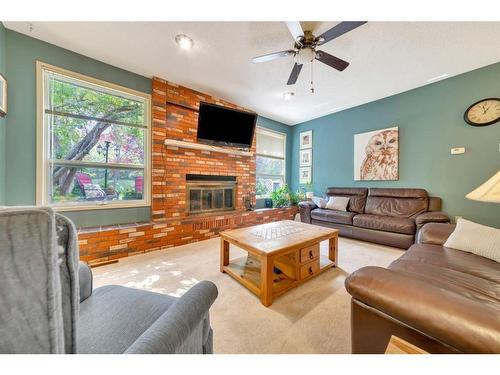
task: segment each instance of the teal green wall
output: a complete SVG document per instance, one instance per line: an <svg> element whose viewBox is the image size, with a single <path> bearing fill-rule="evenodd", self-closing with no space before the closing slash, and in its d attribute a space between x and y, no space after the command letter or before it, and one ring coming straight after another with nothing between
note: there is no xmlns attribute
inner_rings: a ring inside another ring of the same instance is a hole
<svg viewBox="0 0 500 375"><path fill-rule="evenodd" d="M35 205L36 182L35 180L36 164L36 75L35 61L38 60L80 73L147 93L151 93L151 80L146 78L106 64L10 30L6 30L6 57L7 75L9 83L9 111L7 120L6 139L6 204L11 205ZM73 220L77 226L90 226L149 220L150 216L150 208L129 208L74 212L64 213Z"/></svg>
<svg viewBox="0 0 500 375"><path fill-rule="evenodd" d="M151 80L147 78L112 66L10 30L5 30L0 23L0 73L3 68L2 56L6 56L6 75L9 81L9 113L7 125L0 119L0 205L5 192L5 204L10 205L35 205L36 183L35 179L36 163L36 91L35 62L38 60L80 73L147 93L151 93ZM126 209L112 209L89 211L77 211L65 212L65 215L71 218L77 226L94 226L150 220L150 208L128 208ZM291 128L281 123L259 116L258 124L264 127L287 133L291 139ZM2 165L5 159L7 166L5 172ZM6 126L5 138L3 131Z"/></svg>
<svg viewBox="0 0 500 375"><path fill-rule="evenodd" d="M459 215L486 225L500 227L500 204L484 203L467 200L464 196L490 177L500 169L500 123L483 128L471 127L464 122L463 113L468 106L479 99L490 97L500 97L500 62L486 67L393 96L306 122L293 127L291 186L294 190L298 187L299 135L300 131L313 130L313 183L315 194L322 194L328 186L407 187L425 188L431 195L443 197L444 209L452 216ZM400 180L391 182L353 181L353 146L355 134L398 125L400 139L399 168ZM466 147L466 153L461 155L450 155L451 147Z"/></svg>
<svg viewBox="0 0 500 375"><path fill-rule="evenodd" d="M5 118L0 118L0 205L5 204L5 181L6 177L5 172L5 165L6 149L5 151L6 144L5 140L6 130L6 122ZM6 42L5 37L6 31L2 23L0 21L0 73L6 77L6 63L5 59L6 53Z"/></svg>

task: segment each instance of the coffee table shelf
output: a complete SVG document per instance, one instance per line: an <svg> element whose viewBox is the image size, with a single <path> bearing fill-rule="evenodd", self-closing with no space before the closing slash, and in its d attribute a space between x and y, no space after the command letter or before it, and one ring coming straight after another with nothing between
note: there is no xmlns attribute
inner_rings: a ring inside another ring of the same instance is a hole
<svg viewBox="0 0 500 375"><path fill-rule="evenodd" d="M248 256L232 260L226 269L227 274L231 273L235 276L242 280L244 280L252 286L247 288L257 295L260 295L261 279L261 265L259 260L251 256ZM288 289L296 285L296 280L290 278L283 274L278 274L273 271L273 293L278 293L284 289Z"/></svg>

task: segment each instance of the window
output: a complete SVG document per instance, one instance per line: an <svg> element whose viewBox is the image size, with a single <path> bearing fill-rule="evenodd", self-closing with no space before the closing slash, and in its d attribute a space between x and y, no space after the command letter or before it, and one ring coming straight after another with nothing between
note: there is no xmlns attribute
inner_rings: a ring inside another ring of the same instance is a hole
<svg viewBox="0 0 500 375"><path fill-rule="evenodd" d="M286 135L265 129L257 128L256 135L256 146L257 150L256 155L256 194L257 198L265 198L270 196L271 192L282 186L285 182L285 161Z"/></svg>
<svg viewBox="0 0 500 375"><path fill-rule="evenodd" d="M101 81L39 62L37 62L37 109L38 113L37 196L37 205L48 205L65 210L73 210L118 207L147 206L149 201L150 96L146 94Z"/></svg>

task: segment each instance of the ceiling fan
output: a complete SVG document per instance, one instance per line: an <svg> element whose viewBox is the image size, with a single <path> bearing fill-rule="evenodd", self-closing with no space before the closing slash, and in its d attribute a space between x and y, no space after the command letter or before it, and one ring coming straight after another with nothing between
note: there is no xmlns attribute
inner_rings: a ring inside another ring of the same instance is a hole
<svg viewBox="0 0 500 375"><path fill-rule="evenodd" d="M255 57L251 60L255 63L265 62L284 57L293 56L295 62L286 85L291 85L295 84L304 64L311 63L311 70L312 68L312 63L315 59L339 71L343 71L350 63L325 52L315 49L318 47L366 23L366 21L346 21L338 24L317 37L309 30L303 31L301 24L298 22L285 22L295 42L293 49L273 53ZM312 70L311 72L311 92L315 92L312 86Z"/></svg>

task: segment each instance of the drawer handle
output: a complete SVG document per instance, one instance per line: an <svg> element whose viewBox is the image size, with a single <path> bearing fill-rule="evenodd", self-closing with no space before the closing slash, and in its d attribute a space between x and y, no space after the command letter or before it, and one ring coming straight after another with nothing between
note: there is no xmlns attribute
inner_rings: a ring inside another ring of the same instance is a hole
<svg viewBox="0 0 500 375"><path fill-rule="evenodd" d="M310 250L309 253L310 260L311 259L315 258L314 257L312 250Z"/></svg>
<svg viewBox="0 0 500 375"><path fill-rule="evenodd" d="M313 272L313 270L311 266L308 268L310 274L314 273Z"/></svg>

